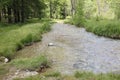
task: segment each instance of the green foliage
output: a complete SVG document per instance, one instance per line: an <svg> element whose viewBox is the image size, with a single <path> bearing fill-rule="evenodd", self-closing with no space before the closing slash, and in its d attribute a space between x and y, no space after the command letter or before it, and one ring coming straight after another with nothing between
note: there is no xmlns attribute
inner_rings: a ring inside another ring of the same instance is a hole
<svg viewBox="0 0 120 80"><path fill-rule="evenodd" d="M84 1L83 0L79 0L77 6L76 12L73 19L73 24L77 25L78 26L84 26L85 19L84 18L84 13L83 9L84 5Z"/></svg>
<svg viewBox="0 0 120 80"><path fill-rule="evenodd" d="M3 21L3 23L5 19L5 22L12 23L26 22L25 21L26 19L33 18L37 18L35 17L40 18L41 18L45 17L43 15L45 12L44 11L47 7L44 1L45 0L2 0L2 1L0 0L0 21ZM3 14L5 15L1 15L1 13Z"/></svg>
<svg viewBox="0 0 120 80"><path fill-rule="evenodd" d="M97 21L95 20L89 20L85 23L87 24L85 26L87 27L85 27L87 31L93 32L94 33L98 35L108 37L113 38L117 39L115 38L120 39L120 25L119 21L115 21L111 20L112 21L108 20Z"/></svg>
<svg viewBox="0 0 120 80"><path fill-rule="evenodd" d="M119 19L120 19L120 0L117 0L113 1L115 0L110 0L111 2L111 7L113 8L115 15L116 13L116 18Z"/></svg>

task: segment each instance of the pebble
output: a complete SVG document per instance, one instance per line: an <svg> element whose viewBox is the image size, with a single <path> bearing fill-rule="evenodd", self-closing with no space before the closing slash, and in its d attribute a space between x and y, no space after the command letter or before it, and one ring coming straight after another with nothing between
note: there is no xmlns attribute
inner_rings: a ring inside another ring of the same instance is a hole
<svg viewBox="0 0 120 80"><path fill-rule="evenodd" d="M48 46L54 46L54 44L52 43L48 43Z"/></svg>
<svg viewBox="0 0 120 80"><path fill-rule="evenodd" d="M7 58L5 58L4 61L6 63L10 60Z"/></svg>

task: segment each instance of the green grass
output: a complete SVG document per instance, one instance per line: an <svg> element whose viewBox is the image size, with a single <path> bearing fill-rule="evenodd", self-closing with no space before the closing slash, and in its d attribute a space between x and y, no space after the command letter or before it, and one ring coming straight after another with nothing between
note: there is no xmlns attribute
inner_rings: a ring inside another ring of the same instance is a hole
<svg viewBox="0 0 120 80"><path fill-rule="evenodd" d="M61 73L59 72L53 72L45 74L45 77L60 77L61 75Z"/></svg>
<svg viewBox="0 0 120 80"><path fill-rule="evenodd" d="M15 54L16 51L23 48L25 44L26 45L29 45L30 43L32 44L34 42L40 41L42 37L41 35L44 33L48 31L50 31L50 24L51 24L50 20L41 20L33 19L35 20L30 20L27 22L23 24L0 24L0 56L4 56L9 58L13 58Z"/></svg>
<svg viewBox="0 0 120 80"><path fill-rule="evenodd" d="M42 77L38 75L36 76L31 76L27 78L17 78L13 80L45 80L47 79L42 79Z"/></svg>
<svg viewBox="0 0 120 80"><path fill-rule="evenodd" d="M105 74L94 74L90 72L76 72L75 75L76 78L80 80L120 80L120 74L115 74L111 73Z"/></svg>
<svg viewBox="0 0 120 80"><path fill-rule="evenodd" d="M49 73L38 75L32 76L24 78L17 78L13 80L50 80L48 79L53 80L62 80L62 77L60 73L58 72L47 72Z"/></svg>
<svg viewBox="0 0 120 80"><path fill-rule="evenodd" d="M90 32L92 32L100 36L103 36L112 38L116 39L120 39L120 25L119 21L109 20L102 20L98 21L94 20L88 20L85 25L86 30Z"/></svg>
<svg viewBox="0 0 120 80"><path fill-rule="evenodd" d="M106 74L96 74L89 72L76 72L73 77L73 75L61 75L61 74L57 72L57 73L51 73L53 72L47 74L51 76L46 76L46 74L42 75L44 74L40 75L38 75L25 78L18 78L13 80L120 80L120 74L114 74L110 73ZM57 74L57 76L55 75Z"/></svg>
<svg viewBox="0 0 120 80"><path fill-rule="evenodd" d="M20 69L27 70L25 69L34 70L39 69L42 64L44 64L48 65L49 64L47 58L44 56L36 56L38 57L29 58L25 58L17 59L13 60L10 64Z"/></svg>

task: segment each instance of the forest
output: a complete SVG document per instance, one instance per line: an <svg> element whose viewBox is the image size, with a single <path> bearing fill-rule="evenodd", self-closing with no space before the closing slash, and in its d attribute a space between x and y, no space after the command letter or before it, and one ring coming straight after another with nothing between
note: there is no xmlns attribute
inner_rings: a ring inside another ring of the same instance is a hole
<svg viewBox="0 0 120 80"><path fill-rule="evenodd" d="M0 0L0 80L119 80L120 78L120 0Z"/></svg>

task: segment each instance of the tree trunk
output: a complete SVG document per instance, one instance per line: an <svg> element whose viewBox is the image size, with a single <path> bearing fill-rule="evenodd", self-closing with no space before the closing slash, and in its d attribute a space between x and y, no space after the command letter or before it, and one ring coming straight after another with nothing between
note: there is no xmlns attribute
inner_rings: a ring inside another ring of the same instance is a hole
<svg viewBox="0 0 120 80"><path fill-rule="evenodd" d="M52 1L50 0L49 4L50 6L50 18L53 18L52 9Z"/></svg>
<svg viewBox="0 0 120 80"><path fill-rule="evenodd" d="M1 14L2 12L0 10L0 23L2 20L2 15Z"/></svg>
<svg viewBox="0 0 120 80"><path fill-rule="evenodd" d="M73 17L75 13L75 9L76 1L75 0L71 0L71 14Z"/></svg>
<svg viewBox="0 0 120 80"><path fill-rule="evenodd" d="M17 9L17 21L20 22L20 11L21 10Z"/></svg>
<svg viewBox="0 0 120 80"><path fill-rule="evenodd" d="M12 18L11 15L12 17L12 12L10 7L7 7L8 11L8 23L12 23Z"/></svg>
<svg viewBox="0 0 120 80"><path fill-rule="evenodd" d="M16 0L14 0L13 5L14 18L14 23L17 23L18 22L17 15L17 7Z"/></svg>
<svg viewBox="0 0 120 80"><path fill-rule="evenodd" d="M24 0L21 0L21 5L22 3L21 8L21 22L23 23L25 21L25 17L24 8Z"/></svg>
<svg viewBox="0 0 120 80"><path fill-rule="evenodd" d="M98 10L98 16L102 15L101 14L100 4L100 0L95 1L97 2Z"/></svg>

